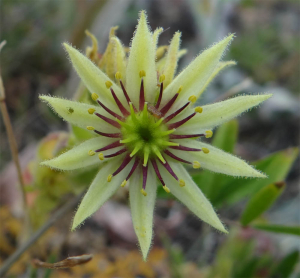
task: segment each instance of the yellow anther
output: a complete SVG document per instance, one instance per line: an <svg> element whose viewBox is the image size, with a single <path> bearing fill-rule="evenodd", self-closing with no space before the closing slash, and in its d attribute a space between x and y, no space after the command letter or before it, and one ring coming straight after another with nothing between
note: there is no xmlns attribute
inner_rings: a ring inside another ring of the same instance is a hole
<svg viewBox="0 0 300 278"><path fill-rule="evenodd" d="M126 183L127 185L127 180L125 180L121 183L121 187L125 187Z"/></svg>
<svg viewBox="0 0 300 278"><path fill-rule="evenodd" d="M190 102L195 103L197 99L195 95L193 95L188 98L188 99Z"/></svg>
<svg viewBox="0 0 300 278"><path fill-rule="evenodd" d="M142 69L139 73L140 78L145 77L146 76L146 72L143 70Z"/></svg>
<svg viewBox="0 0 300 278"><path fill-rule="evenodd" d="M94 129L95 131L95 128L91 126L90 126L85 127L89 130L93 131Z"/></svg>
<svg viewBox="0 0 300 278"><path fill-rule="evenodd" d="M98 101L96 100L100 97L95 93L92 93L92 95L91 96L94 101Z"/></svg>
<svg viewBox="0 0 300 278"><path fill-rule="evenodd" d="M203 108L198 106L198 107L195 108L195 112L200 113L204 112L203 111Z"/></svg>
<svg viewBox="0 0 300 278"><path fill-rule="evenodd" d="M165 185L164 187L163 185L163 189L166 191L164 192L170 193L170 189Z"/></svg>
<svg viewBox="0 0 300 278"><path fill-rule="evenodd" d="M161 76L160 74L159 81L161 83L165 80L165 76L163 73Z"/></svg>
<svg viewBox="0 0 300 278"><path fill-rule="evenodd" d="M103 153L100 153L99 152L98 157L101 161L104 160L104 156Z"/></svg>
<svg viewBox="0 0 300 278"><path fill-rule="evenodd" d="M89 108L88 111L89 114L93 114L95 111L95 109L93 108Z"/></svg>
<svg viewBox="0 0 300 278"><path fill-rule="evenodd" d="M201 166L199 162L198 161L194 161L193 164L193 168L195 169L199 169ZM202 150L203 150L203 149L202 148Z"/></svg>
<svg viewBox="0 0 300 278"><path fill-rule="evenodd" d="M179 178L179 183L180 187L184 187L185 185L185 184L184 180L180 179Z"/></svg>
<svg viewBox="0 0 300 278"><path fill-rule="evenodd" d="M122 76L120 72L116 72L115 77L115 78L119 80L123 77Z"/></svg>
<svg viewBox="0 0 300 278"><path fill-rule="evenodd" d="M111 173L107 178L107 181L110 182L111 182L113 176L112 175Z"/></svg>
<svg viewBox="0 0 300 278"><path fill-rule="evenodd" d="M203 153L208 154L209 153L209 149L208 149L204 147L205 148L202 148Z"/></svg>
<svg viewBox="0 0 300 278"><path fill-rule="evenodd" d="M89 156L94 156L95 154L96 153L92 150L89 150L88 152Z"/></svg>
<svg viewBox="0 0 300 278"><path fill-rule="evenodd" d="M183 87L181 86L180 86L177 92L178 95L180 92L181 92Z"/></svg>
<svg viewBox="0 0 300 278"><path fill-rule="evenodd" d="M105 84L107 88L109 88L113 85L112 82L108 81L106 81Z"/></svg>
<svg viewBox="0 0 300 278"><path fill-rule="evenodd" d="M207 130L205 133L205 137L207 138L211 138L213 136L213 132L211 130Z"/></svg>
<svg viewBox="0 0 300 278"><path fill-rule="evenodd" d="M147 192L143 189L142 188L140 192L145 196L147 196Z"/></svg>

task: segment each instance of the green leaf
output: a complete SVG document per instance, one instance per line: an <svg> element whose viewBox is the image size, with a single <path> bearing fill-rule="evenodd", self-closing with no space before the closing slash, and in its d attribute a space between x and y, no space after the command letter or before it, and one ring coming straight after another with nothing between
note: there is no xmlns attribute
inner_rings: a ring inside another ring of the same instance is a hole
<svg viewBox="0 0 300 278"><path fill-rule="evenodd" d="M284 188L285 188L285 182L282 182L278 183L270 184L264 187L260 190L251 198L246 207L242 215L240 220L242 225L246 226L247 225L252 221L262 214L265 211L272 206L272 205L282 193Z"/></svg>
<svg viewBox="0 0 300 278"><path fill-rule="evenodd" d="M300 236L300 226L287 226L272 224L256 224L251 226L253 227L253 228L269 232L280 233L293 235Z"/></svg>
<svg viewBox="0 0 300 278"><path fill-rule="evenodd" d="M233 269L233 273L234 271L233 277L238 277L249 278L256 277L254 276L258 265L259 265L259 259L255 258L251 258L250 260L242 263L242 265L240 265L240 261Z"/></svg>
<svg viewBox="0 0 300 278"><path fill-rule="evenodd" d="M272 275L269 277L273 278L290 277L295 267L299 260L299 253L298 251L294 251L290 253L284 258L283 259L274 270Z"/></svg>
<svg viewBox="0 0 300 278"><path fill-rule="evenodd" d="M238 133L238 121L234 119L220 126L215 134L212 144L212 145L225 151L226 152L233 153L235 144L236 144Z"/></svg>
<svg viewBox="0 0 300 278"><path fill-rule="evenodd" d="M219 206L225 202L231 204L239 201L247 197L252 195L266 185L284 180L289 172L299 152L298 148L290 148L285 150L277 152L257 162L253 163L256 167L256 169L260 170L268 175L268 178L264 179L241 179L237 180L230 177L226 177L227 181L226 185L219 191L218 195L214 201L215 206Z"/></svg>
<svg viewBox="0 0 300 278"><path fill-rule="evenodd" d="M238 120L232 120L219 127L216 133L215 133L212 145L225 151L229 153L233 153L234 147L236 143L237 139L238 131ZM224 184L224 175L221 175L207 171L204 171L192 177L196 183L201 189L206 196L213 202L215 197Z"/></svg>

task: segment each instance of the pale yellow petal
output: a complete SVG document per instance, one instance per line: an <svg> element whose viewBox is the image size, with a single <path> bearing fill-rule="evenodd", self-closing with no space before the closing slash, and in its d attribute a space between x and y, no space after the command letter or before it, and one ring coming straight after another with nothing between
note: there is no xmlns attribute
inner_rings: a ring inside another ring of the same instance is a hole
<svg viewBox="0 0 300 278"><path fill-rule="evenodd" d="M181 34L180 32L176 32L173 37L170 44L166 58L166 62L163 71L164 76L165 74L164 88L165 88L170 84L174 77L177 67L178 59L178 55L180 44L180 40Z"/></svg>
<svg viewBox="0 0 300 278"><path fill-rule="evenodd" d="M163 105L172 97L173 97L180 87L182 86L182 90L177 100L173 106L170 110L170 112L173 112L187 102L190 96L194 95L197 99L202 88L204 86L218 64L224 53L229 44L233 38L233 35L230 35L218 43L208 49L204 51L181 72L166 89L163 96L162 105Z"/></svg>
<svg viewBox="0 0 300 278"><path fill-rule="evenodd" d="M262 94L263 95L252 95L240 96L233 98L220 102L208 105L202 106L203 111L199 114L197 113L193 118L176 130L179 134L184 134L182 133L191 134L197 133L200 131L211 129L217 126L234 118L253 107L258 105L272 96L271 94L266 95Z"/></svg>
<svg viewBox="0 0 300 278"><path fill-rule="evenodd" d="M155 65L155 48L153 42L152 35L149 29L147 22L146 15L145 11L141 11L139 21L132 42L126 73L126 88L130 98L133 103L138 106L139 97L141 81L140 75L140 71L145 71L146 75L144 78L145 94L145 98L147 102L153 103L157 86L157 79Z"/></svg>
<svg viewBox="0 0 300 278"><path fill-rule="evenodd" d="M195 184L190 175L184 168L180 163L169 161L170 166L179 178L185 182L185 186L181 187L179 184L161 164L159 164L159 169L163 178L163 179L173 195L181 202L186 206L198 217L213 227L227 234L227 232L214 210L211 204L204 195L201 191L199 187Z"/></svg>
<svg viewBox="0 0 300 278"><path fill-rule="evenodd" d="M100 160L97 154L89 155L89 151L94 151L98 149L106 146L116 141L116 139L101 137L99 137L88 140L77 146L53 159L42 162L41 165L44 165L48 167L60 170L73 170L82 168L90 166L96 164L100 164L111 159L112 158L108 158L104 160ZM110 154L111 150L107 151L103 151L103 155ZM117 151L121 149L121 147L117 148L113 150Z"/></svg>
<svg viewBox="0 0 300 278"><path fill-rule="evenodd" d="M122 90L104 73L90 60L87 57L71 46L65 43L63 43L71 59L71 61L74 67L84 84L91 93L96 93L99 97L100 101L111 109L117 109L116 105L111 94L110 90L106 87L105 82L109 81L113 84L112 87L115 92L120 98L122 101L126 102L126 100L123 96Z"/></svg>
<svg viewBox="0 0 300 278"><path fill-rule="evenodd" d="M126 79L126 56L124 48L121 42L117 37L114 37L110 39L115 43L115 72L119 72L121 75L121 80L122 80L124 85L125 85Z"/></svg>
<svg viewBox="0 0 300 278"><path fill-rule="evenodd" d="M72 124L80 127L86 129L87 126L92 126L97 130L106 132L110 133L119 132L119 129L118 129L99 118L95 114L91 114L87 111L91 108L95 110L94 112L97 112L107 117L111 117L104 109L97 106L87 104L54 97L44 96L40 96L39 98L47 103L53 110L55 112L61 117L65 120Z"/></svg>
<svg viewBox="0 0 300 278"><path fill-rule="evenodd" d="M130 162L124 170L114 177L112 179L109 183L107 180L107 176L115 171L119 166L121 162L120 158L116 158L110 161L102 167L96 176L89 188L82 201L76 213L73 221L72 230L74 230L96 211L116 192L120 185L127 175L129 170L132 166L133 162Z"/></svg>
<svg viewBox="0 0 300 278"><path fill-rule="evenodd" d="M224 62L219 62L218 66L215 69L203 87L200 91L199 93L199 97L200 97L207 87L216 76L224 69L230 66L236 65L236 62L234 61L228 61Z"/></svg>
<svg viewBox="0 0 300 278"><path fill-rule="evenodd" d="M153 33L152 40L153 38L153 43L156 49L158 42L158 40L160 35L163 31L163 28L161 27L157 28Z"/></svg>
<svg viewBox="0 0 300 278"><path fill-rule="evenodd" d="M141 171L137 170L133 175L130 181L129 190L130 202L130 206L132 215L132 219L135 232L138 238L139 243L145 262L150 248L153 235L153 217L156 197L157 183L156 175L152 166L149 166L148 170L148 174L146 188L147 196L143 196L140 192L142 188L142 176Z"/></svg>
<svg viewBox="0 0 300 278"><path fill-rule="evenodd" d="M201 167L209 170L214 172L221 173L232 176L243 177L252 177L265 178L266 176L262 173L258 171L252 166L248 164L243 160L235 156L225 152L208 144L199 141L193 140L174 140L176 141L184 146L187 146L191 148L195 148L200 149L205 148L209 150L208 154L203 151L193 152L189 152L174 150L171 152L183 159L187 159L189 161L196 161L200 162Z"/></svg>

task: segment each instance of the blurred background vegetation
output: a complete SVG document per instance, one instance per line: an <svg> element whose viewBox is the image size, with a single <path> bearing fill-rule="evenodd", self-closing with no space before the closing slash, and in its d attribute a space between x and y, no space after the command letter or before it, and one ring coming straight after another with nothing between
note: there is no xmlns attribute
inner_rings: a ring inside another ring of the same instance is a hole
<svg viewBox="0 0 300 278"><path fill-rule="evenodd" d="M229 235L221 235L196 218L180 204L168 197L160 189L155 216L155 236L148 262L143 262L137 248L128 207L126 190L121 190L75 233L69 231L73 210L52 227L8 272L7 277L218 277L299 277L300 222L299 165L298 147L299 141L300 41L299 2L290 0L51 0L0 0L0 41L6 40L7 44L1 53L1 72L7 96L7 104L20 152L20 156L34 229L45 223L53 211L88 186L96 170L69 174L52 171L38 166L39 161L52 157L83 138L69 132L70 128L37 99L39 94L47 94L68 98L74 98L80 80L72 70L61 43L67 41L83 51L91 42L84 32L87 28L98 38L100 54L105 51L110 27L120 25L117 34L125 45L129 45L137 20L138 12L142 9L147 10L152 29L162 26L165 30L159 41L160 45L167 44L176 30L182 31L182 47L189 51L181 60L180 69L186 66L199 52L230 33L235 33L236 37L224 59L237 61L237 66L228 69L219 75L200 100L202 104L222 100L235 94L268 92L274 94L273 98L238 119L220 127L212 140L213 144L252 162L270 177L266 180L235 179L204 171L194 174L194 179L214 205L229 230ZM4 262L16 249L22 232L22 210L17 184L17 177L11 158L6 132L1 117L0 124L0 263ZM70 270L52 271L32 268L30 261L34 258L52 262L84 253L94 253L94 259L88 263Z"/></svg>

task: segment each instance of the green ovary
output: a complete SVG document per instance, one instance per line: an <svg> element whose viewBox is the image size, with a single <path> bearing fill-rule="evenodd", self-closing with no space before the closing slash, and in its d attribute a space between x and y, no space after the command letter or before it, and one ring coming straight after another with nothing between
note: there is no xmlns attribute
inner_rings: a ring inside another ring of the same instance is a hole
<svg viewBox="0 0 300 278"><path fill-rule="evenodd" d="M132 156L136 155L145 160L144 161L145 165L149 159L156 157L161 157L160 153L169 146L169 138L168 134L172 132L168 130L166 125L162 123L162 119L157 119L145 109L141 112L136 113L138 114L132 113L127 118L121 129L122 138L121 142L125 144L126 147Z"/></svg>

